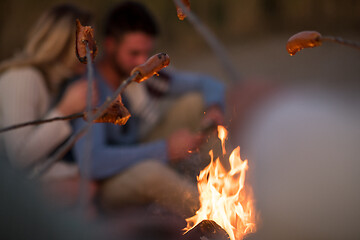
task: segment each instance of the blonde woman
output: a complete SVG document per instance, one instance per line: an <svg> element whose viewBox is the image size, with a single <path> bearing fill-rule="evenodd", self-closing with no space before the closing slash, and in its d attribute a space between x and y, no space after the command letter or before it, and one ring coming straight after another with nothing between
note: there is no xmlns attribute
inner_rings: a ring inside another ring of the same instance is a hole
<svg viewBox="0 0 360 240"><path fill-rule="evenodd" d="M70 85L59 102L54 102L59 92L60 85L75 74L80 73L82 69L76 58L75 51L75 21L78 17L84 24L90 20L90 14L72 5L62 4L54 7L45 12L31 30L28 40L22 52L13 58L0 64L0 128L22 122L68 115L83 111L86 105L86 81L80 81ZM22 168L32 167L47 157L63 142L68 138L72 131L68 121L58 121L37 126L30 126L0 134L0 153L2 152L4 158L9 159L14 166ZM50 172L50 174L67 175L75 172L76 168L59 162Z"/></svg>

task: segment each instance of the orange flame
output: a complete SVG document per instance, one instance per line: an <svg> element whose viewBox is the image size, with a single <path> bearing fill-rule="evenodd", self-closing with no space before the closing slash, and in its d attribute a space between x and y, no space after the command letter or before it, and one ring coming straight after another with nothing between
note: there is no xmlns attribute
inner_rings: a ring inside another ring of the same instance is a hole
<svg viewBox="0 0 360 240"><path fill-rule="evenodd" d="M225 140L227 139L228 133L224 126L218 125L218 129L217 127L218 133L218 137L221 141L223 155L227 154L226 153L225 144Z"/></svg>
<svg viewBox="0 0 360 240"><path fill-rule="evenodd" d="M218 157L214 162L212 149L209 153L211 160L210 164L201 171L198 177L198 188L200 195L200 208L193 217L186 219L187 223L185 230L188 231L204 220L213 220L227 232L231 240L240 240L247 234L255 231L255 219L254 208L252 202L252 195L249 188L245 185L245 177L248 166L248 161L240 159L240 147L236 147L229 157L229 161L231 169L227 172L222 165ZM227 132L223 126L218 126L219 137L226 138Z"/></svg>

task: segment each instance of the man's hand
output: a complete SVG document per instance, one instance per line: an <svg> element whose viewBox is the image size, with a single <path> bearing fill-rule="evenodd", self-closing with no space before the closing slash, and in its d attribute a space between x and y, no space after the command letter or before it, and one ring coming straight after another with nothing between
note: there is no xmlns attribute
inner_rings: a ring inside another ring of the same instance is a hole
<svg viewBox="0 0 360 240"><path fill-rule="evenodd" d="M205 115L202 121L202 126L206 126L210 124L221 125L225 124L224 123L224 114L220 107L216 105L212 105L214 106L209 107L205 113Z"/></svg>
<svg viewBox="0 0 360 240"><path fill-rule="evenodd" d="M204 140L204 136L201 134L194 134L189 131L190 130L184 129L180 129L172 134L169 138L168 141L168 154L171 162L175 162L185 158L191 153L188 151L193 151L197 149L201 144Z"/></svg>

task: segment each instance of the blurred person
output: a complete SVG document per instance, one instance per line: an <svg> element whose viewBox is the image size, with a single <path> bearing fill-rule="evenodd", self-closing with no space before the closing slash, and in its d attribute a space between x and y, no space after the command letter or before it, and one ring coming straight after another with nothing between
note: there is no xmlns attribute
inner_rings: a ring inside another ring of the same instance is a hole
<svg viewBox="0 0 360 240"><path fill-rule="evenodd" d="M258 231L247 239L274 239L315 240L356 239L360 239L360 211L359 204L360 200L359 175L360 163L359 159L360 151L360 100L358 92L359 88L342 80L341 84L335 88L329 87L328 83L320 86L310 85L287 86L257 106L244 124L244 130L237 134L237 142L241 142L242 154L246 154L249 161L249 177L247 181L253 185L256 204L261 218Z"/></svg>
<svg viewBox="0 0 360 240"><path fill-rule="evenodd" d="M143 204L155 202L182 215L191 216L199 206L196 185L171 168L170 164L180 162L188 157L190 151L198 149L204 140L204 135L193 132L202 125L211 121L217 124L223 124L224 98L224 88L223 84L209 76L166 69L159 72L160 76L149 79L143 83L129 85L122 96L125 105L132 115L128 122L123 126L118 126L111 124L97 124L93 126L93 139L91 151L90 178L100 181L100 203L106 209L115 209L132 204ZM133 2L124 2L114 7L108 16L104 29L105 35L103 45L104 55L97 63L95 67L95 76L100 102L104 102L129 75L134 67L143 63L151 56L158 33L158 27L153 17L143 5ZM85 138L77 142L74 149L76 158L80 165L84 158ZM76 129L80 128L86 123L79 119L74 124Z"/></svg>
<svg viewBox="0 0 360 240"><path fill-rule="evenodd" d="M83 71L75 55L75 19L79 19L84 23L89 22L91 15L87 12L69 4L61 4L53 7L45 12L38 20L31 30L22 52L13 58L3 62L0 65L0 128L15 124L34 120L65 116L83 111L86 105L86 81L80 81L70 85L57 103L56 101L62 84L68 79ZM1 158L8 158L14 167L26 169L34 167L47 157L71 135L72 131L69 121L56 121L56 122L33 126L29 126L6 132L0 135L0 152L5 155ZM72 176L78 173L77 165L60 162L55 164L47 174L47 177L61 177Z"/></svg>

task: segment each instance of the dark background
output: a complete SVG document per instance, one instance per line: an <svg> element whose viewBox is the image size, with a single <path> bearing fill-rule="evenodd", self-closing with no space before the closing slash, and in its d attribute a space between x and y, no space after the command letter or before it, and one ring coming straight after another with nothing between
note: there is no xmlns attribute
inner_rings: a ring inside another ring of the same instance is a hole
<svg viewBox="0 0 360 240"><path fill-rule="evenodd" d="M236 44L246 40L282 33L292 34L302 30L315 29L324 34L355 33L360 29L360 1L356 0L277 0L253 0L249 1L239 0L191 0L192 10L210 26L224 43ZM21 48L29 28L44 10L56 3L63 2L58 0L1 0L0 5L0 60L11 56L15 50ZM177 19L173 0L154 0L148 1L140 0L151 9L161 25L162 35L159 42L159 46L193 49L203 48L203 41L198 36L188 22L182 22ZM97 1L93 0L74 0L70 2L84 7L93 12L96 17L95 27L97 32L101 32L101 23L106 12L113 4L120 1L108 0Z"/></svg>
<svg viewBox="0 0 360 240"><path fill-rule="evenodd" d="M245 76L257 76L275 81L295 82L300 81L325 81L329 83L338 83L340 79L355 83L360 73L360 68L355 66L360 60L359 51L329 43L324 44L321 48L302 51L294 57L290 57L285 50L286 40L297 32L305 30L316 30L325 35L336 35L355 40L360 40L360 0L254 0L249 1L239 0L191 0L192 10L212 29L228 50L232 59L240 72ZM181 69L204 72L212 74L221 79L225 79L226 75L211 51L188 21L179 21L176 16L175 6L172 0L154 0L148 1L142 0L151 10L161 26L161 35L158 42L156 51L167 52L171 58L171 65ZM9 57L21 48L26 39L29 28L44 10L56 3L63 2L58 0L1 0L0 5L0 60ZM96 16L94 25L101 54L101 34L103 17L109 8L119 1L109 0L96 1L92 0L75 0L71 3L87 8Z"/></svg>

